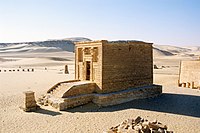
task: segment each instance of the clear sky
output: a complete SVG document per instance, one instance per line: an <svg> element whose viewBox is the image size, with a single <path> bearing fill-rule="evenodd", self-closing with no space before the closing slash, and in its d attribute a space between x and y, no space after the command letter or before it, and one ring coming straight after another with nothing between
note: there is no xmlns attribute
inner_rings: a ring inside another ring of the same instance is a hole
<svg viewBox="0 0 200 133"><path fill-rule="evenodd" d="M133 40L139 40L156 43L157 44L184 45L196 45L200 46L200 0L0 0L0 42L10 42L33 41L37 41L51 39L56 39L72 37L86 37L95 40L105 39L110 40L120 40L124 39Z"/></svg>

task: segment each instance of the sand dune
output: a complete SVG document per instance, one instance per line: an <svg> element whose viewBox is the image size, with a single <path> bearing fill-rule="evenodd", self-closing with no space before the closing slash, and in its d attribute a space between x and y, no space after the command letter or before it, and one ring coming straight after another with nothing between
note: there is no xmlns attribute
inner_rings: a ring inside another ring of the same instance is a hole
<svg viewBox="0 0 200 133"><path fill-rule="evenodd" d="M172 53L167 51L161 50L157 48L153 48L153 55L154 57L165 56L171 56L175 54Z"/></svg>
<svg viewBox="0 0 200 133"><path fill-rule="evenodd" d="M183 48L190 49L193 51L200 51L200 46L183 46Z"/></svg>
<svg viewBox="0 0 200 133"><path fill-rule="evenodd" d="M16 45L12 45L1 48L0 49L0 53L26 53L24 52L34 53L43 52L41 53L46 52L55 52L62 51L62 49L54 47L47 47L33 46L29 44L20 44Z"/></svg>
<svg viewBox="0 0 200 133"><path fill-rule="evenodd" d="M154 45L154 48L156 48L160 49L164 51L167 51L173 53L181 53L188 52L192 51L192 49L180 47L167 45Z"/></svg>
<svg viewBox="0 0 200 133"><path fill-rule="evenodd" d="M181 47L166 45L154 45L153 54L155 59L156 58L182 58L182 57L186 58L197 59L200 55L200 46L195 46ZM170 56L175 56L173 57L168 57Z"/></svg>
<svg viewBox="0 0 200 133"><path fill-rule="evenodd" d="M74 37L76 38L67 38L60 40L53 40L43 41L33 42L15 43L0 43L0 54L3 53L14 53L44 53L55 52L66 51L73 52L74 50L74 42L83 41L90 41L90 39L86 38L78 37ZM200 55L200 46L189 46L181 47L166 45L153 45L153 54L155 58L159 57L172 56L176 56L195 57Z"/></svg>

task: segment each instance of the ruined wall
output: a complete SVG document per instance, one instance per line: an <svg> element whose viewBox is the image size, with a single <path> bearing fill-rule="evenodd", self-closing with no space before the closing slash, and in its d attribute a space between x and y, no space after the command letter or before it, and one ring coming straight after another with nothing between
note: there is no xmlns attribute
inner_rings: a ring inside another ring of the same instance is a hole
<svg viewBox="0 0 200 133"><path fill-rule="evenodd" d="M102 89L103 87L102 93L107 93L109 92L123 90L131 87L144 86L153 84L153 67L152 48L152 44L148 44L140 42L127 42L109 43L109 42L103 44L103 52L102 73L102 80L103 78L102 85Z"/></svg>
<svg viewBox="0 0 200 133"><path fill-rule="evenodd" d="M188 83L192 84L193 81L194 83L194 87L200 86L200 61L182 61L181 64L180 73L179 77L180 83Z"/></svg>

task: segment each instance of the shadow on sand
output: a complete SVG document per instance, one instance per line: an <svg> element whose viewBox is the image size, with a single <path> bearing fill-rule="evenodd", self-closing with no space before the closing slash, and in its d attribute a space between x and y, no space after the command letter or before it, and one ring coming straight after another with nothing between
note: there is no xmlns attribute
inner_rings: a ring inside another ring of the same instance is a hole
<svg viewBox="0 0 200 133"><path fill-rule="evenodd" d="M48 115L54 116L59 115L63 114L62 113L53 111L40 108L41 109L39 109L34 113L38 113Z"/></svg>
<svg viewBox="0 0 200 133"><path fill-rule="evenodd" d="M127 109L136 109L147 110L152 111L169 113L182 115L196 117L200 117L200 96L187 95L177 94L164 93L160 96L155 98L148 99L136 100L122 104L118 105L100 108L96 105L91 103L83 106L72 109L67 110L67 112L73 112L71 113L78 112L83 112L81 113L88 112L110 112L122 110Z"/></svg>

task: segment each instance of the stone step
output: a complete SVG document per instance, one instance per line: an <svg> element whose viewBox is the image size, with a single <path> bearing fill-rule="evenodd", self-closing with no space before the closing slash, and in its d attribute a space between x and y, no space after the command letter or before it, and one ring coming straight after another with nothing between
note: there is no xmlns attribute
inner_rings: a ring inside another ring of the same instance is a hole
<svg viewBox="0 0 200 133"><path fill-rule="evenodd" d="M81 81L76 82L64 83L60 84L59 88L55 88L58 90L54 92L56 93L53 93L54 96L59 97L65 93L67 91L74 86L81 85L89 82Z"/></svg>

